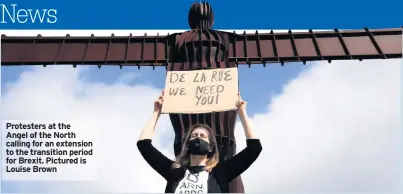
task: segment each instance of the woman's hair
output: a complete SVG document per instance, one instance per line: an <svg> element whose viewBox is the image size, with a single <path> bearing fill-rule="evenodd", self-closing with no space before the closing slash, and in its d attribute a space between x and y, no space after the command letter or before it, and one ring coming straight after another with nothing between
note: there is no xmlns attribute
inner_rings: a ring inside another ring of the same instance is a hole
<svg viewBox="0 0 403 194"><path fill-rule="evenodd" d="M172 168L188 167L190 164L190 155L187 148L189 140L190 140L192 132L197 128L203 128L207 130L208 132L208 136L210 148L212 150L207 156L207 161L204 170L211 172L212 169L218 164L219 158L218 147L216 139L214 134L212 130L208 125L202 124L196 124L191 127L184 135L181 153L177 156L173 165L172 164Z"/></svg>

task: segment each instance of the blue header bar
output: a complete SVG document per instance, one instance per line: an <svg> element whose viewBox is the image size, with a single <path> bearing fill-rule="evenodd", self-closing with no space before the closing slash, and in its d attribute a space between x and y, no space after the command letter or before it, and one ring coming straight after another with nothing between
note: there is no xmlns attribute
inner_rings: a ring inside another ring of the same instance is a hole
<svg viewBox="0 0 403 194"><path fill-rule="evenodd" d="M43 0L28 1L24 0L2 0L0 8L0 29L188 29L187 15L193 1L169 1L155 0L149 1L115 0L111 1L71 0L67 1ZM312 0L289 0L285 1L259 0L234 0L230 1L210 0L215 14L215 29L332 29L336 28L343 29L361 29L365 27L374 28L396 28L402 26L402 0L386 0L373 2L361 0L344 0L334 1Z"/></svg>

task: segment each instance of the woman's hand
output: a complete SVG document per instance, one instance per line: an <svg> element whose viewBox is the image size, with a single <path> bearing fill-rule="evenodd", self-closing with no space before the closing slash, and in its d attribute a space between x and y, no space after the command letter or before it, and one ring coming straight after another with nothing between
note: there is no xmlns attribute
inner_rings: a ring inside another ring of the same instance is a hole
<svg viewBox="0 0 403 194"><path fill-rule="evenodd" d="M237 107L237 112L243 126L246 137L246 139L256 139L256 137L253 132L252 127L247 114L246 109L247 102L242 100L240 95L238 92L238 100L236 105Z"/></svg>
<svg viewBox="0 0 403 194"><path fill-rule="evenodd" d="M155 102L154 100L154 113L156 113L161 114L161 113L163 102L164 91L163 90L161 94Z"/></svg>
<svg viewBox="0 0 403 194"><path fill-rule="evenodd" d="M247 102L242 100L239 91L238 93L238 100L236 104L238 114L244 113L246 112L246 108Z"/></svg>
<svg viewBox="0 0 403 194"><path fill-rule="evenodd" d="M154 133L155 127L159 118L160 117L163 103L163 98L164 92L163 90L161 94L155 102L154 100L154 110L152 116L143 129L139 138L139 140L150 139L152 139Z"/></svg>

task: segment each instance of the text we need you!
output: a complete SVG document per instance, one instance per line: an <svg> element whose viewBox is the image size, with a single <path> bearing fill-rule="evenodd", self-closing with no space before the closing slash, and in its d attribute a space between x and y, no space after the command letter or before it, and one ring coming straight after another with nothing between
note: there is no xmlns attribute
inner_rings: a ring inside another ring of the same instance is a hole
<svg viewBox="0 0 403 194"><path fill-rule="evenodd" d="M0 24L19 24L32 23L53 24L57 22L57 9L36 9L22 8L18 7L18 4L0 4L1 17Z"/></svg>

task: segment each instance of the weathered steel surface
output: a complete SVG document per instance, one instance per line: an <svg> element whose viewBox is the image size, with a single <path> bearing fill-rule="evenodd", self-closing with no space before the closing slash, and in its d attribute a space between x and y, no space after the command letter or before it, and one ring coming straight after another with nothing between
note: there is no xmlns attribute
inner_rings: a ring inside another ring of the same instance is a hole
<svg viewBox="0 0 403 194"><path fill-rule="evenodd" d="M402 58L402 31L400 28L394 29L372 30L365 28L364 30L344 31L340 31L336 29L333 31L314 32L311 30L308 32L303 32L293 33L290 29L288 33L268 34L259 34L257 30L255 34L246 34L239 36L234 36L232 42L236 43L230 49L230 61L235 61L240 63L255 64L260 64L266 62L289 62L298 61L335 60L362 59L377 59L398 58Z"/></svg>
<svg viewBox="0 0 403 194"><path fill-rule="evenodd" d="M147 37L146 35L143 37L117 37L113 36L109 37L72 37L68 36L64 37L14 37L2 36L2 65L17 65L21 64L32 65L41 64L39 65L62 64L91 64L100 65L109 64L114 65L118 64L127 65L135 63L144 64L149 63L162 64L167 62L168 40L166 36L162 37Z"/></svg>
<svg viewBox="0 0 403 194"><path fill-rule="evenodd" d="M200 69L206 69L227 68L236 67L236 63L229 61L230 34L225 32L216 31L211 29L209 13L208 4L200 4L205 7L207 16L205 21L192 25L192 20L189 21L192 30L179 34L171 35L175 41L169 52L170 63L167 64L167 71L190 71ZM236 149L234 132L237 113L234 111L227 111L198 114L170 114L170 118L175 132L175 139L174 148L176 156L180 153L182 144L182 139L189 128L196 123L203 123L211 126L216 136L218 144L221 162L235 155ZM230 193L244 193L243 183L240 176L230 183ZM191 9L191 12L195 9Z"/></svg>
<svg viewBox="0 0 403 194"><path fill-rule="evenodd" d="M64 37L43 37L39 35L35 37L17 37L2 35L1 43L2 66L30 65L97 65L100 69L102 65L127 66L140 66L164 67L169 71L190 71L198 69L210 69L235 67L239 64L256 64L296 62L302 62L322 60L333 61L331 60L377 59L402 58L402 28L370 30L366 28L362 30L333 31L313 32L301 32L271 33L238 34L213 30L214 14L210 4L204 2L193 4L189 12L188 20L191 31L163 36L131 36L122 36L98 37L94 36L86 37L72 37L68 35ZM236 119L236 111L226 111L200 114L170 114L171 122L175 131L175 140L174 144L175 156L181 151L182 139L187 130L195 123L204 123L212 127L219 145L220 161L230 158L236 153L236 148L234 132ZM245 193L241 177L238 177L230 183L230 193Z"/></svg>
<svg viewBox="0 0 403 194"><path fill-rule="evenodd" d="M268 63L301 62L321 60L381 59L402 58L402 28L394 29L362 30L310 32L266 33L244 34L237 34L221 32L229 37L228 60L240 64L257 64ZM40 36L34 37L15 37L2 35L2 66L13 65L45 65L70 64L140 66L166 66L166 64L174 61L169 55L170 49L175 46L176 39L182 33L165 36L140 36L83 37L44 37ZM204 29L204 31L214 35L210 29ZM218 44L212 41L211 45Z"/></svg>

